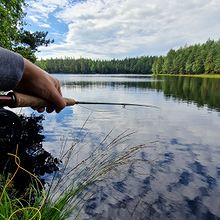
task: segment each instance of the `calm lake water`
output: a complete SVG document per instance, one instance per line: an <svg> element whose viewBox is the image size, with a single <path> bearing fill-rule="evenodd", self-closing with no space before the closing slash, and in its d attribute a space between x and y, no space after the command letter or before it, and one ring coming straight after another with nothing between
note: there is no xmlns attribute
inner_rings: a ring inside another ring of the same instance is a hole
<svg viewBox="0 0 220 220"><path fill-rule="evenodd" d="M140 160L135 164L127 165L108 175L106 181L96 184L88 189L92 195L86 200L81 214L83 219L127 219L143 220L150 219L193 219L220 219L220 103L220 80L214 79L203 79L176 77L170 77L155 79L149 76L135 75L56 75L57 79L61 79L63 95L82 101L121 102L148 104L154 105L159 108L129 107L88 105L67 107L59 114L45 114L44 127L45 140L44 147L55 156L59 156L62 146L69 147L74 142L78 142L78 148L80 149L73 160L77 163L96 148L107 136L106 143L110 142L120 134L134 132L123 142L110 149L117 154L123 148L144 144L148 146L139 151L135 157Z"/></svg>

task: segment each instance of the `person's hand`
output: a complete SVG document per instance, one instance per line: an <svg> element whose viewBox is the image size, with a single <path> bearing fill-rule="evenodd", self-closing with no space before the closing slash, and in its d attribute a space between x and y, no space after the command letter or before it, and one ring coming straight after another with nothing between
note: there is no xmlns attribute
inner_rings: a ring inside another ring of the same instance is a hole
<svg viewBox="0 0 220 220"><path fill-rule="evenodd" d="M60 85L59 81L51 76L46 72L26 59L24 57L24 73L21 80L14 90L22 93L27 94L33 95L44 99L49 101L52 105L48 107L46 107L46 111L49 113L55 110L58 112L62 110L66 105L66 103L62 96L61 91ZM45 110L45 106L41 106L37 107L38 112L42 112Z"/></svg>

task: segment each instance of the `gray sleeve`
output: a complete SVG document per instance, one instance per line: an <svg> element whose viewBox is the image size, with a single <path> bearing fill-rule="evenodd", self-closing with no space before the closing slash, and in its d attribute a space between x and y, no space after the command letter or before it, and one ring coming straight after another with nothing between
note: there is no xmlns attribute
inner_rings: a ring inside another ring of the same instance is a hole
<svg viewBox="0 0 220 220"><path fill-rule="evenodd" d="M14 88L16 88L15 87L21 79L23 74L24 68L24 63L23 58L22 56L18 54L2 48L0 46L0 91L8 91Z"/></svg>

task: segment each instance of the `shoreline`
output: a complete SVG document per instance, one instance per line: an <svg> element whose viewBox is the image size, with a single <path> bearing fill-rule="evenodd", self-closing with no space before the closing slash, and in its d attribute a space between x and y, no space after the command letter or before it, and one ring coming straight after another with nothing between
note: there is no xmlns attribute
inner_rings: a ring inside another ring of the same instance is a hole
<svg viewBox="0 0 220 220"><path fill-rule="evenodd" d="M154 76L173 76L184 77L188 77L203 78L209 78L216 79L220 79L220 74L159 74Z"/></svg>

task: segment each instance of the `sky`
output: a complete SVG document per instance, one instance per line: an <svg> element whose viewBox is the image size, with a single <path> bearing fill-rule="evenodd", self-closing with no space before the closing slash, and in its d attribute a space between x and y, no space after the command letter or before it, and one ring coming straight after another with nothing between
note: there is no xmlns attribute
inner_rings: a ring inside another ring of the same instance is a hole
<svg viewBox="0 0 220 220"><path fill-rule="evenodd" d="M26 0L29 6L25 9L27 14L26 19L27 24L26 29L33 31L48 31L48 37L56 42L46 47L39 47L40 52L37 54L38 58L72 57L77 58L82 57L96 59L122 59L126 57L151 56L165 55L171 48L177 49L186 45L190 45L198 43L203 43L209 39L216 40L220 39L220 0Z"/></svg>

